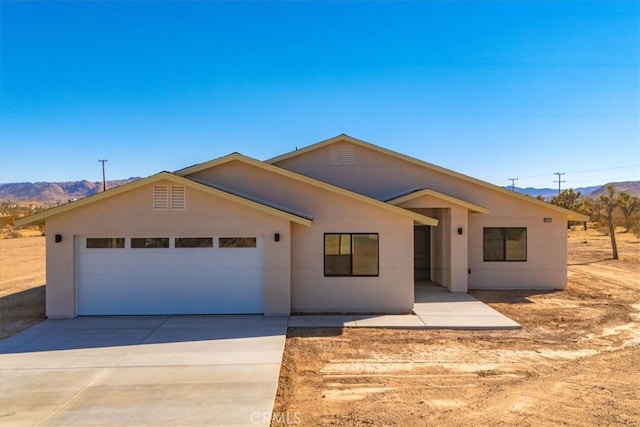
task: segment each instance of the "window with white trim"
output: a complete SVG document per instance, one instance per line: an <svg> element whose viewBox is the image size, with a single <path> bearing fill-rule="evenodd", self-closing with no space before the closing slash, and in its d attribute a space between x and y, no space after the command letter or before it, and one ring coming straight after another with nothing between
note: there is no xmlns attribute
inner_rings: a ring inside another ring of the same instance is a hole
<svg viewBox="0 0 640 427"><path fill-rule="evenodd" d="M184 210L186 205L186 191L184 186L179 186L173 185L169 186L165 185L157 185L153 187L153 210Z"/></svg>

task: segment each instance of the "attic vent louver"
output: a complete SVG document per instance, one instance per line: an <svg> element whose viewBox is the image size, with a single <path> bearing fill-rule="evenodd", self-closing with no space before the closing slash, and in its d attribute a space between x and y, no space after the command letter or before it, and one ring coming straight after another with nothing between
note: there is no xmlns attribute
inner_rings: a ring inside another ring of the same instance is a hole
<svg viewBox="0 0 640 427"><path fill-rule="evenodd" d="M342 162L342 153L341 146L332 146L331 148L330 159L330 163L333 165L341 164Z"/></svg>
<svg viewBox="0 0 640 427"><path fill-rule="evenodd" d="M330 158L330 163L333 165L351 165L355 164L355 151L353 146L347 145L335 145L331 147Z"/></svg>
<svg viewBox="0 0 640 427"><path fill-rule="evenodd" d="M171 186L171 210L185 210L185 186Z"/></svg>
<svg viewBox="0 0 640 427"><path fill-rule="evenodd" d="M175 186L159 185L153 187L153 210L185 210L185 186Z"/></svg>
<svg viewBox="0 0 640 427"><path fill-rule="evenodd" d="M168 196L168 186L153 186L153 210L167 210L169 201Z"/></svg>

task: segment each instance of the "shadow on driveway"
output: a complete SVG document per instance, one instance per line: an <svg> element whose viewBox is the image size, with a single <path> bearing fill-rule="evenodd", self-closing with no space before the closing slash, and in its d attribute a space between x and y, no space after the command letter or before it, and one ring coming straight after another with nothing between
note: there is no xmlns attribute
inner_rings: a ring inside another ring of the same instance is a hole
<svg viewBox="0 0 640 427"><path fill-rule="evenodd" d="M116 316L82 317L70 319L49 319L5 340L0 341L0 354L22 353L139 345L238 339L281 335L285 332L288 318L284 316L267 317L260 315L207 315L205 316Z"/></svg>

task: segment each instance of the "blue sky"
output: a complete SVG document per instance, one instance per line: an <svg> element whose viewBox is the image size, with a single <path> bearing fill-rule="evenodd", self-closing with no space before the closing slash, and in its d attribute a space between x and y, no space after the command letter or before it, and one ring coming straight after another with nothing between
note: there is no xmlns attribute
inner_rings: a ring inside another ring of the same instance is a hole
<svg viewBox="0 0 640 427"><path fill-rule="evenodd" d="M640 178L640 1L429 2L339 2L110 1L3 1L0 6L0 97L0 182L101 180L100 159L106 158L107 179L147 176L162 170L170 171L237 151L261 160L344 133L502 186L517 176L519 186L554 187L554 172L566 172L564 186L577 187Z"/></svg>

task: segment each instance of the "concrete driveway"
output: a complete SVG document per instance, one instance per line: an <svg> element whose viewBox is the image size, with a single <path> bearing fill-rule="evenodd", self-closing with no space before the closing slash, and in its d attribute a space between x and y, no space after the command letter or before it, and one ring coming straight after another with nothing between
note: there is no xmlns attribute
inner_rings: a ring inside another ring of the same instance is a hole
<svg viewBox="0 0 640 427"><path fill-rule="evenodd" d="M105 425L116 426L171 425L268 425L275 398L287 327L287 317L238 316L153 316L149 317L90 317L61 320L48 320L0 343L0 425L79 426Z"/></svg>

